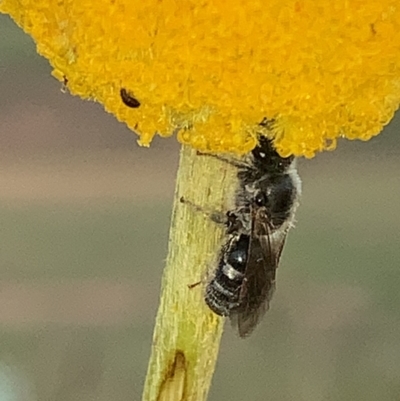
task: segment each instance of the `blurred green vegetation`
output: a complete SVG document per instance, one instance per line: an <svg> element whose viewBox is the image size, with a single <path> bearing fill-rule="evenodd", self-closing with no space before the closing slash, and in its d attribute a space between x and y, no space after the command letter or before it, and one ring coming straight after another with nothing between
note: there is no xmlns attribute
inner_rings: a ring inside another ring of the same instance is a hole
<svg viewBox="0 0 400 401"><path fill-rule="evenodd" d="M2 278L19 279L76 278L105 277L114 276L116 271L128 279L142 275L146 278L154 274L149 268L139 272L133 270L132 266L151 266L160 270L160 262L165 258L169 219L171 207L149 204L137 206L124 201L103 204L93 201L90 206L80 205L35 204L13 207L0 207L1 224L0 235L4 239L1 245L2 253L2 266L6 266L6 271L2 271ZM152 252L142 252L154 245ZM7 263L12 267L8 270ZM29 266L25 263L29 259Z"/></svg>
<svg viewBox="0 0 400 401"><path fill-rule="evenodd" d="M21 63L32 64L32 60L36 61L38 67L40 63L40 57L36 52L33 40L21 30L17 28L14 22L7 15L0 14L0 53L1 57L0 60L2 65L13 65Z"/></svg>

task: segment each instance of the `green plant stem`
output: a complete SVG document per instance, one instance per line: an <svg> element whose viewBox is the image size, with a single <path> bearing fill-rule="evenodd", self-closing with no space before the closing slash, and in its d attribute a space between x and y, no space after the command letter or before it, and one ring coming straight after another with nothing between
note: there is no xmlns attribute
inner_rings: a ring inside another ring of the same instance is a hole
<svg viewBox="0 0 400 401"><path fill-rule="evenodd" d="M211 312L204 302L204 288L209 276L217 266L218 258L224 235L224 227L215 223L211 219L188 204L180 202L181 196L209 211L226 211L226 198L233 195L235 178L234 168L227 163L208 156L197 155L195 150L184 146L181 152L170 232L169 249L167 261L162 282L161 298L155 326L152 349L142 401L202 401L206 400L217 358L224 320ZM201 281L199 285L189 287Z"/></svg>

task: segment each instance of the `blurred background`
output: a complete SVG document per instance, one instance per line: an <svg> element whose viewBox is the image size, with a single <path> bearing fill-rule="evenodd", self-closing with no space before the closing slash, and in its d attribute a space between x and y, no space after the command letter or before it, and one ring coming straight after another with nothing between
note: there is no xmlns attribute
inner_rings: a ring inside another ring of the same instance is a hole
<svg viewBox="0 0 400 401"><path fill-rule="evenodd" d="M140 400L150 351L153 325L157 308L161 275L167 250L168 232L179 147L175 140L156 139L150 149L137 147L135 135L98 105L61 92L61 84L50 76L51 69L47 61L36 54L33 42L6 16L0 14L0 401ZM299 160L299 170L304 184L302 203L297 215L297 227L289 235L278 276L278 288L268 315L249 339L239 340L227 324L209 400L239 401L400 400L400 174L400 118L395 118L382 134L366 143L341 141L336 152L320 154L314 160Z"/></svg>

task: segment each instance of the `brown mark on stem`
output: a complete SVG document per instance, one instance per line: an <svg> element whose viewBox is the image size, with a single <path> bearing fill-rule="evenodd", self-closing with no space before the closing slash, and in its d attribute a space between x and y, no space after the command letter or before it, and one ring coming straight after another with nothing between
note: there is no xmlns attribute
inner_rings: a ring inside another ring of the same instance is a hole
<svg viewBox="0 0 400 401"><path fill-rule="evenodd" d="M157 398L157 401L185 401L186 399L187 364L186 359L184 353L180 350L176 350L174 360L170 364L164 375Z"/></svg>

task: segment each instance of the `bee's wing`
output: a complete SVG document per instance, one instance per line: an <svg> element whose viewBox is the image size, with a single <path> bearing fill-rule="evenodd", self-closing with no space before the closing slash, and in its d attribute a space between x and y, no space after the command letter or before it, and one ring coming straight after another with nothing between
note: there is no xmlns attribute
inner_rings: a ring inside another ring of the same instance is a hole
<svg viewBox="0 0 400 401"><path fill-rule="evenodd" d="M287 234L287 230L281 231L279 229L272 232L268 223L266 216L257 216L253 222L253 231L250 240L247 265L245 271L245 275L239 297L239 308L233 313L231 318L232 322L237 328L240 336L245 337L249 335L269 308L269 303L272 297L275 287L275 283L276 271Z"/></svg>

